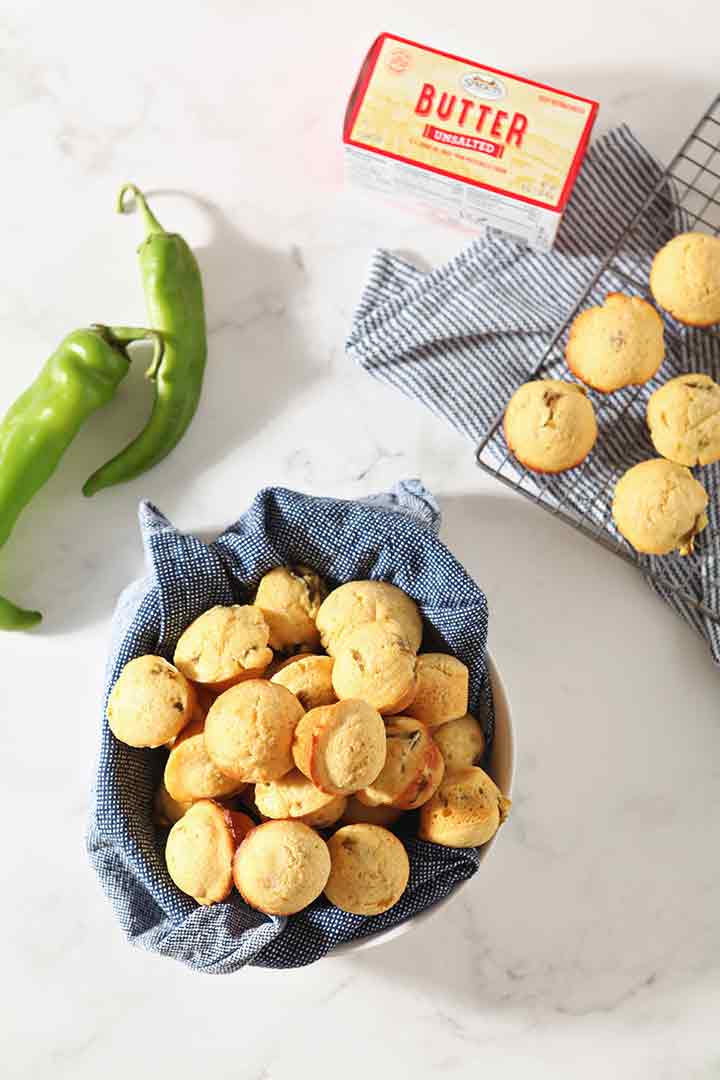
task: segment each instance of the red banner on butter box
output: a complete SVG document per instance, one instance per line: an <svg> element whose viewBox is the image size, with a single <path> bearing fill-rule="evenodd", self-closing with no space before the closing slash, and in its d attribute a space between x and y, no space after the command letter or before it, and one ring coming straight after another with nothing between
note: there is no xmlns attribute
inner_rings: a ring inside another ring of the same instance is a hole
<svg viewBox="0 0 720 1080"><path fill-rule="evenodd" d="M435 142L460 148L474 151L498 158L502 157L504 146L487 140L438 128L432 125L424 125L423 136Z"/></svg>

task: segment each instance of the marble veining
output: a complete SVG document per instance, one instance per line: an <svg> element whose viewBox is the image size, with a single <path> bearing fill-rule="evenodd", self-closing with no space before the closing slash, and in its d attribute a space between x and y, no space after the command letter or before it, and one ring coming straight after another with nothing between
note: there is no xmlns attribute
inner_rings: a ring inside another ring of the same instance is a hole
<svg viewBox="0 0 720 1080"><path fill-rule="evenodd" d="M74 0L60 6L8 0L0 14L0 126L3 150L0 309L3 343L1 404L10 403L65 331L91 321L140 322L145 312L135 259L140 223L112 212L118 185L130 179L153 191L157 215L196 246L207 292L211 355L202 406L181 448L143 479L86 501L79 490L89 471L138 430L150 404L139 363L109 411L91 421L0 554L2 588L46 612L40 632L0 640L0 758L3 762L0 894L5 932L0 1072L11 1080L148 1077L313 1080L497 1076L513 1080L713 1080L720 1077L720 871L720 739L717 674L700 643L630 568L477 473L471 446L442 422L350 365L342 348L374 246L385 245L430 266L455 253L468 237L343 189L338 131L353 76L374 34L387 29L600 99L599 132L623 120L666 161L716 90L719 17L715 0L652 7L611 0L592 12L562 0L552 8L521 5L508 25L508 10L457 0L451 11L425 0L392 11L375 0L357 6L236 3L226 0L191 6L126 0L118 10ZM513 815L479 874L440 916L386 946L288 973L251 970L229 979L199 975L126 946L85 860L82 829L98 734L98 701L112 604L124 585L142 572L136 503L150 497L181 527L212 535L237 516L259 487L276 482L320 494L360 496L418 474L441 500L446 542L486 590L491 606L491 647L508 687L517 733L517 773Z"/></svg>

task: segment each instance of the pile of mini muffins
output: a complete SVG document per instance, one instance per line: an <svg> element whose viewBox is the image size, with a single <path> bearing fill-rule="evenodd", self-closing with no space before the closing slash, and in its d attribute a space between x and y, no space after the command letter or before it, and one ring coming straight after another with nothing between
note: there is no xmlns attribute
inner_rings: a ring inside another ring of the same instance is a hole
<svg viewBox="0 0 720 1080"><path fill-rule="evenodd" d="M482 727L468 711L468 669L458 658L440 653L419 653L424 627L416 603L398 587L382 581L351 581L329 591L319 575L307 567L277 567L261 578L252 603L212 607L188 626L178 641L172 663L157 655L139 656L124 667L108 698L107 719L115 738L133 747L170 748L155 802L156 823L170 828L164 849L168 871L177 887L203 905L225 901L235 886L248 905L270 915L290 915L303 909L323 894L341 910L364 916L378 915L396 904L407 887L410 867L404 844L391 829L405 812L419 810L418 835L424 840L447 846L467 847L485 844L505 819L510 803L478 764L486 750Z"/></svg>
<svg viewBox="0 0 720 1080"><path fill-rule="evenodd" d="M652 442L661 457L644 461L629 469L616 485L612 510L617 529L637 551L648 554L692 554L695 538L707 525L708 494L688 468L720 461L720 387L708 374L688 373L672 379L649 396L646 416ZM592 389L605 395L629 386L641 386L655 376L664 358L663 320L652 305L639 297L615 293L608 295L604 304L584 311L571 324L565 356L571 373ZM522 464L533 471L556 474L578 466L592 450L598 434L593 405L580 384L548 379L529 382L516 391L505 410L504 429L508 446ZM720 238L695 231L678 235L657 252L651 268L650 289L657 304L684 325L706 328L720 323Z"/></svg>

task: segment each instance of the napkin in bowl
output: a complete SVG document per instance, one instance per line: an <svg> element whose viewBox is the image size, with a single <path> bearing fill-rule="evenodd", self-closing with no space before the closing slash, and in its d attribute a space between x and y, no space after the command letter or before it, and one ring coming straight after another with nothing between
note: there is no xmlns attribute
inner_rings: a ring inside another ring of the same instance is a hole
<svg viewBox="0 0 720 1080"><path fill-rule="evenodd" d="M364 917L342 912L322 897L306 910L291 917L270 917L248 907L236 892L224 903L203 908L177 888L166 872L163 836L152 823L152 800L164 766L163 751L130 748L110 733L104 713L108 695L126 662L151 652L171 659L180 634L191 621L212 605L249 602L262 575L278 565L304 563L319 571L333 586L349 580L373 578L393 582L412 596L420 607L433 648L439 641L470 668L470 708L481 720L488 740L492 739L493 709L485 655L489 614L484 594L437 537L441 517L435 500L416 479L400 483L393 491L357 502L313 497L278 487L261 490L247 511L211 545L178 531L151 503L140 504L140 523L149 574L123 592L115 612L100 724L100 750L92 797L87 843L90 860L129 942L209 973L230 973L246 965L280 968L300 967L319 959L336 946L404 922L442 898L479 868L479 850L445 848L402 835L412 866L408 888L398 904L380 916Z"/></svg>

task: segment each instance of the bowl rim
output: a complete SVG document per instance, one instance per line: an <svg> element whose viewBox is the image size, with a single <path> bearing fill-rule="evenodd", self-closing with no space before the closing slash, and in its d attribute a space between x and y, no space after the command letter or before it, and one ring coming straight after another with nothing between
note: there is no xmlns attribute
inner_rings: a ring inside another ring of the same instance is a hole
<svg viewBox="0 0 720 1080"><path fill-rule="evenodd" d="M495 719L495 731L490 759L487 770L505 796L511 797L513 788L515 767L514 737L510 705L505 685L491 652L486 650L487 668L493 695ZM346 957L351 954L382 945L401 936L438 915L441 910L458 898L463 888L473 880L473 876L458 883L447 895L416 915L393 927L370 934L356 940L342 943L331 950L326 958ZM480 850L480 861L484 861L495 847L497 833Z"/></svg>

